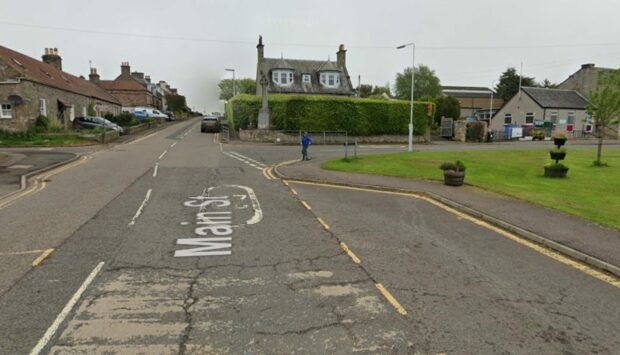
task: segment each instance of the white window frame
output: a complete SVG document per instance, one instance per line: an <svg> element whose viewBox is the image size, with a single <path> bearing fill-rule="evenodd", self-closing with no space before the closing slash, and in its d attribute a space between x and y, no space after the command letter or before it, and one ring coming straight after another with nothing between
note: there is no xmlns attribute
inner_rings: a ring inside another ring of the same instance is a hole
<svg viewBox="0 0 620 355"><path fill-rule="evenodd" d="M302 77L302 82L305 84L311 84L311 75L309 74L303 74Z"/></svg>
<svg viewBox="0 0 620 355"><path fill-rule="evenodd" d="M0 105L0 118L9 119L13 118L12 117L12 111L13 109L11 104L7 103L4 103Z"/></svg>
<svg viewBox="0 0 620 355"><path fill-rule="evenodd" d="M504 116L504 124L512 124L512 114L510 113L505 113ZM506 122L507 118L509 121L510 122Z"/></svg>
<svg viewBox="0 0 620 355"><path fill-rule="evenodd" d="M322 72L320 75L320 82L322 86L330 88L336 88L340 86L340 72L332 71L330 72Z"/></svg>
<svg viewBox="0 0 620 355"><path fill-rule="evenodd" d="M47 112L46 99L41 98L39 99L40 107L40 114L44 116L47 116Z"/></svg>
<svg viewBox="0 0 620 355"><path fill-rule="evenodd" d="M559 116L557 111L551 111L550 114L550 121L555 124L556 123L557 123Z"/></svg>
<svg viewBox="0 0 620 355"><path fill-rule="evenodd" d="M525 124L534 123L535 117L535 113L533 112L529 112L525 114ZM528 122L528 119L532 120L530 121L532 122Z"/></svg>
<svg viewBox="0 0 620 355"><path fill-rule="evenodd" d="M286 87L292 86L294 82L294 78L293 71L289 70L283 70L279 69L281 70L274 70L272 73L272 80L276 85Z"/></svg>
<svg viewBox="0 0 620 355"><path fill-rule="evenodd" d="M575 111L568 111L567 114L567 124L573 125L575 124L575 120L576 116Z"/></svg>

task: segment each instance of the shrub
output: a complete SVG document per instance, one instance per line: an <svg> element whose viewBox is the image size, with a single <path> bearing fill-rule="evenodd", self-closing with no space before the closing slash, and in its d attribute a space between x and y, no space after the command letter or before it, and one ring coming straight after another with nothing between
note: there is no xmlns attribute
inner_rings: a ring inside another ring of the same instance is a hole
<svg viewBox="0 0 620 355"><path fill-rule="evenodd" d="M117 116L108 117L106 113L106 118L112 122L117 124L120 126L130 126L132 125L132 121L136 121L134 119L134 115L128 112L123 112Z"/></svg>
<svg viewBox="0 0 620 355"><path fill-rule="evenodd" d="M466 166L459 160L453 163L451 162L445 162L441 164L439 168L442 170L447 171L445 170L460 172L458 171L463 171L463 173L466 169Z"/></svg>
<svg viewBox="0 0 620 355"><path fill-rule="evenodd" d="M270 95L269 100L269 105L271 112L271 124L278 130L338 131L346 131L350 134L360 136L390 134L407 134L410 115L410 105L408 101L347 98L341 97L298 95ZM261 107L260 97L249 95L238 95L229 101L226 110L228 122L234 129L256 127L258 114ZM427 108L428 102L415 102L414 107L414 134L423 136L428 125Z"/></svg>
<svg viewBox="0 0 620 355"><path fill-rule="evenodd" d="M479 121L475 121L477 122L473 122L470 124L471 134L470 139L475 142L484 142L486 139L485 128L486 124L487 123Z"/></svg>
<svg viewBox="0 0 620 355"><path fill-rule="evenodd" d="M50 122L49 118L43 115L39 115L36 119L35 123L35 127L37 130L46 131L48 130L50 126Z"/></svg>

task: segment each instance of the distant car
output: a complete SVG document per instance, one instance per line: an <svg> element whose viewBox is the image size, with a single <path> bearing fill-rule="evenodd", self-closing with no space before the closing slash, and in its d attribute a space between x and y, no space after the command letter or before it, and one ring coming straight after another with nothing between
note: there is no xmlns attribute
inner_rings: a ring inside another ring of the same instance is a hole
<svg viewBox="0 0 620 355"><path fill-rule="evenodd" d="M168 121L175 121L176 119L176 118L173 112L171 111L167 111L163 113L166 114L167 118L165 119Z"/></svg>
<svg viewBox="0 0 620 355"><path fill-rule="evenodd" d="M220 120L218 117L214 116L203 116L201 120L201 132L220 132L221 126Z"/></svg>
<svg viewBox="0 0 620 355"><path fill-rule="evenodd" d="M120 134L124 134L124 129L118 125L102 117L92 116L85 116L83 117L78 117L74 118L73 123L74 129L90 129L101 128L105 127L106 130L112 130L117 132Z"/></svg>
<svg viewBox="0 0 620 355"><path fill-rule="evenodd" d="M154 118L163 118L168 119L167 115L161 112L156 109L149 107L135 107L133 110L133 114L137 119Z"/></svg>

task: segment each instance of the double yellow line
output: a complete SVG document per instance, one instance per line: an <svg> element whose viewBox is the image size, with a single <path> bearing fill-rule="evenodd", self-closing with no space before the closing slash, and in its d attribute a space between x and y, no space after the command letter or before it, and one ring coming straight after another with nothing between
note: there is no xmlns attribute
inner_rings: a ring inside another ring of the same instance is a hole
<svg viewBox="0 0 620 355"><path fill-rule="evenodd" d="M273 172L274 167L270 166L262 169L262 174L269 180L277 180L279 179Z"/></svg>

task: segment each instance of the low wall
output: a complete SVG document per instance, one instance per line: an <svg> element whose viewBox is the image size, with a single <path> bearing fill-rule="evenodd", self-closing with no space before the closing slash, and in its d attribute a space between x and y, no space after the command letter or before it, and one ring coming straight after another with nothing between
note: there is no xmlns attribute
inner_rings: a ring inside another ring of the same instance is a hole
<svg viewBox="0 0 620 355"><path fill-rule="evenodd" d="M328 145L332 144L337 145L343 144L346 142L352 143L356 140L360 143L382 144L387 143L408 143L408 135L390 135L368 136L348 136L343 133L323 132L311 132L311 136L315 145L325 144ZM300 144L301 136L299 133L295 133L272 130L247 130L239 129L239 138L241 141L252 142L272 143L279 144L291 144L293 145ZM413 136L413 143L428 143L430 140L430 129L426 136Z"/></svg>

